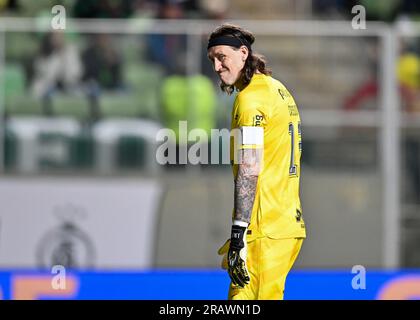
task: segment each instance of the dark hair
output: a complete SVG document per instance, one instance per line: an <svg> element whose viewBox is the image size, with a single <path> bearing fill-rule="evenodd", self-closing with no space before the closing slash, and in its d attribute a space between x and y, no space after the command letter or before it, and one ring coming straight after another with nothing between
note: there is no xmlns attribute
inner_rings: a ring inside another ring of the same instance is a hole
<svg viewBox="0 0 420 320"><path fill-rule="evenodd" d="M263 74L268 75L272 74L271 70L267 66L267 62L265 57L252 51L251 46L254 43L255 39L254 35L251 32L240 27L232 24L226 23L218 27L213 31L209 37L209 41L222 36L229 36L234 37L240 40L246 47L248 42L249 46L249 53L244 66L241 72L241 81L244 86L248 85L250 82L252 77L257 70ZM234 85L227 85L222 82L220 84L221 89L230 95L234 90ZM235 50L239 50L235 47L231 47Z"/></svg>

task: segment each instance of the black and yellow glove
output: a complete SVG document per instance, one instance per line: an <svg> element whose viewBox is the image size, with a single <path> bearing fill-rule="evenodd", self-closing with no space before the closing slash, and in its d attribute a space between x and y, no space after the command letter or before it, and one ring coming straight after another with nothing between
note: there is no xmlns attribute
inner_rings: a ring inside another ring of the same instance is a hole
<svg viewBox="0 0 420 320"><path fill-rule="evenodd" d="M247 246L246 239L247 227L240 225L234 224L232 227L230 243L229 249L227 257L228 273L232 281L233 285L243 287L250 282L250 278L247 267L246 263L247 255Z"/></svg>

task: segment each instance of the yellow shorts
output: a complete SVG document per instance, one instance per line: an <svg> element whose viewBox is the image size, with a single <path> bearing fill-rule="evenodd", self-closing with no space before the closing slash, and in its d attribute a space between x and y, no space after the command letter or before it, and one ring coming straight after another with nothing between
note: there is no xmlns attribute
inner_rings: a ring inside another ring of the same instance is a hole
<svg viewBox="0 0 420 320"><path fill-rule="evenodd" d="M260 238L247 243L247 266L250 277L250 283L243 288L237 287L230 284L228 296L228 300L282 300L284 295L284 290L286 278L294 263L300 251L303 242L303 238L280 239ZM226 258L229 245L228 240L223 247L219 250L219 254L224 255L222 265L223 268L227 269L227 262Z"/></svg>

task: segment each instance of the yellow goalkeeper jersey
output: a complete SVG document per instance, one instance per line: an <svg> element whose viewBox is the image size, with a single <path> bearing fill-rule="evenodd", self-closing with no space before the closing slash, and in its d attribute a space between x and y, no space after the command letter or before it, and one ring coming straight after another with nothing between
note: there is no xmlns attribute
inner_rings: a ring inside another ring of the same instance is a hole
<svg viewBox="0 0 420 320"><path fill-rule="evenodd" d="M232 111L232 129L238 129L242 127L263 127L264 131L263 138L263 162L257 185L257 189L247 237L248 242L261 237L267 237L276 239L300 237L306 237L306 233L299 194L300 162L302 149L300 117L297 106L292 96L282 83L272 77L261 74L254 74L249 84L237 94ZM238 166L234 161L234 152L237 152L237 148L257 148L257 145L236 145L232 137L231 142L230 154L235 179L238 171Z"/></svg>

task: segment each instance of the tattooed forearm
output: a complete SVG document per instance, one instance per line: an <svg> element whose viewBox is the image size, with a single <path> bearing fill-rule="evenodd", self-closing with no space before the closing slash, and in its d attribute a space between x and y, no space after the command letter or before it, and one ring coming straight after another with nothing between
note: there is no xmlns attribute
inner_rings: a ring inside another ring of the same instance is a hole
<svg viewBox="0 0 420 320"><path fill-rule="evenodd" d="M235 212L234 219L237 220L244 221L248 223L250 222L251 215L255 198L256 188L258 176L244 175L243 170L239 170L237 178L235 182Z"/></svg>
<svg viewBox="0 0 420 320"><path fill-rule="evenodd" d="M243 162L239 166L238 173L235 182L235 210L234 219L250 223L255 197L259 170L259 163L255 149L250 149L246 150L242 150L243 154Z"/></svg>

